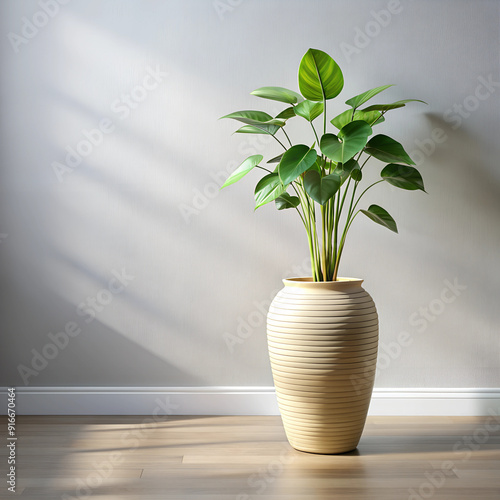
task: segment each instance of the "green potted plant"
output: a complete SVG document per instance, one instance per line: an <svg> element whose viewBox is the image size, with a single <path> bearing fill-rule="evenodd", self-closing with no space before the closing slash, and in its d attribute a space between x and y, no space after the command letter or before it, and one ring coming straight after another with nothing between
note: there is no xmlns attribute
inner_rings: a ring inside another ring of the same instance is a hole
<svg viewBox="0 0 500 500"><path fill-rule="evenodd" d="M401 144L384 134L374 134L374 128L385 120L385 114L418 99L411 99L385 104L364 105L371 99L392 85L380 86L348 99L346 111L327 120L327 102L339 95L344 85L343 74L337 63L325 52L310 48L301 60L298 73L299 93L282 87L260 87L250 94L286 104L286 108L274 117L263 111L245 110L223 116L243 123L236 133L269 134L284 151L263 164L263 155L251 155L226 180L223 187L233 184L256 168L266 171L255 187L255 209L273 201L278 210L295 209L305 227L311 260L311 276L284 279L284 287L273 300L268 313L267 330L270 359L281 414L288 439L296 449L318 453L340 453L354 449L359 442L370 402L375 373L378 339L378 316L371 296L361 287L363 279L339 277L338 272L348 233L355 218L360 214L397 233L397 223L383 207L373 204L363 209L363 197L367 191L384 182L405 190L424 190L422 177ZM292 140L285 129L288 121L296 117L306 120L310 125L310 135L298 143ZM363 172L372 157L385 163L378 180L364 187ZM329 123L335 128L336 132L329 131Z"/></svg>

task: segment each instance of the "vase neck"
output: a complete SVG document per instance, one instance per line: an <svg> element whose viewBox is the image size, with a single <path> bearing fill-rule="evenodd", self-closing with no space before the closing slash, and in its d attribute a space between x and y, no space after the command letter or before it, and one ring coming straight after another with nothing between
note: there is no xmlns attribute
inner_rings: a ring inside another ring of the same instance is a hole
<svg viewBox="0 0 500 500"><path fill-rule="evenodd" d="M282 279L285 287L298 288L319 292L328 290L345 291L356 289L360 289L363 282L362 279L346 277L339 277L337 281L318 282L314 282L311 277L295 277L293 278Z"/></svg>

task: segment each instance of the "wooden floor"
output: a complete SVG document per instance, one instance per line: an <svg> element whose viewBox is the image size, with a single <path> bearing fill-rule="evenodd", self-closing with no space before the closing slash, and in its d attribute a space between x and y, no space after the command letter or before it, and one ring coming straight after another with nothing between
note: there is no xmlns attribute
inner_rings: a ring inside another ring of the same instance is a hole
<svg viewBox="0 0 500 500"><path fill-rule="evenodd" d="M500 500L500 423L484 417L370 417L357 451L342 455L316 455L299 452L288 446L279 417L163 417L153 424L148 417L112 416L108 417L18 416L17 421L17 494L23 498L44 499L143 500L175 499L190 500L306 500L323 499L354 500L404 500L435 499ZM0 469L4 479L7 460L3 444ZM0 498L13 498L2 479ZM6 417L0 417L5 444Z"/></svg>

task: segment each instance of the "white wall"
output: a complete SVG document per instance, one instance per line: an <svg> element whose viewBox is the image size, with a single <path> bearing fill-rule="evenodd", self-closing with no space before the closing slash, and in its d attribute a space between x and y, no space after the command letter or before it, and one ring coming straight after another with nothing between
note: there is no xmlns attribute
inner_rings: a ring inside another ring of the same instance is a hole
<svg viewBox="0 0 500 500"><path fill-rule="evenodd" d="M500 386L499 304L500 184L499 152L500 101L499 46L499 1L401 1L346 1L72 0L56 7L47 24L20 41L26 18L44 24L40 3L54 6L54 1L9 0L0 2L1 62L1 162L0 203L1 315L2 319L0 385L129 387L270 386L272 381L266 349L263 309L286 275L300 273L308 254L303 230L293 213L278 213L271 205L253 212L253 190L258 174L220 193L212 180L254 152L270 158L279 152L274 144L248 142L258 137L231 135L237 124L217 117L239 109L276 110L274 103L249 96L250 91L265 84L295 88L299 60L310 46L332 54L344 72L346 87L332 110L354 94L385 83L397 84L380 99L421 98L429 103L395 111L379 129L400 140L419 162L429 194L406 192L384 185L366 202L378 202L396 217L401 232L398 236L367 220L356 220L340 274L363 278L379 309L382 344L392 346L394 359L382 356L377 388L487 388ZM75 169L56 177L53 162L65 163L66 147L76 147L84 138L84 130L95 129L106 117L113 128ZM138 85L154 86L147 72L159 67L158 83L129 108L117 103ZM88 324L77 312L78 305L95 296L107 303ZM103 292L116 270L134 276L120 293ZM66 329L75 335L55 350L48 335ZM467 288L444 296L450 303L441 302L442 289L455 282ZM397 12L387 21L375 21L374 14L390 7ZM246 336L229 350L224 334ZM402 331L410 335L410 346L394 347ZM32 361L34 350L54 359ZM20 377L19 364L36 371ZM432 137L442 139L430 153ZM426 319L422 307L435 312ZM187 206L198 213L186 217Z"/></svg>

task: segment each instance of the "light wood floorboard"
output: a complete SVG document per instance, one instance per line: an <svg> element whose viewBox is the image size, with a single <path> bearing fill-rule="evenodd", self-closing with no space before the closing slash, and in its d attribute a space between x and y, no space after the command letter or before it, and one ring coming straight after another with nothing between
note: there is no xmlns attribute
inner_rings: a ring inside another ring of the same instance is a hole
<svg viewBox="0 0 500 500"><path fill-rule="evenodd" d="M500 422L483 417L369 417L360 445L355 451L341 455L315 455L296 451L287 443L280 418L264 416L190 416L160 417L159 421L139 416L17 416L17 492L15 496L6 490L5 481L0 492L0 499L18 497L41 500L74 499L113 500L350 500L500 500ZM0 453L2 477L7 467L6 446ZM1 435L6 443L6 417L0 417Z"/></svg>

